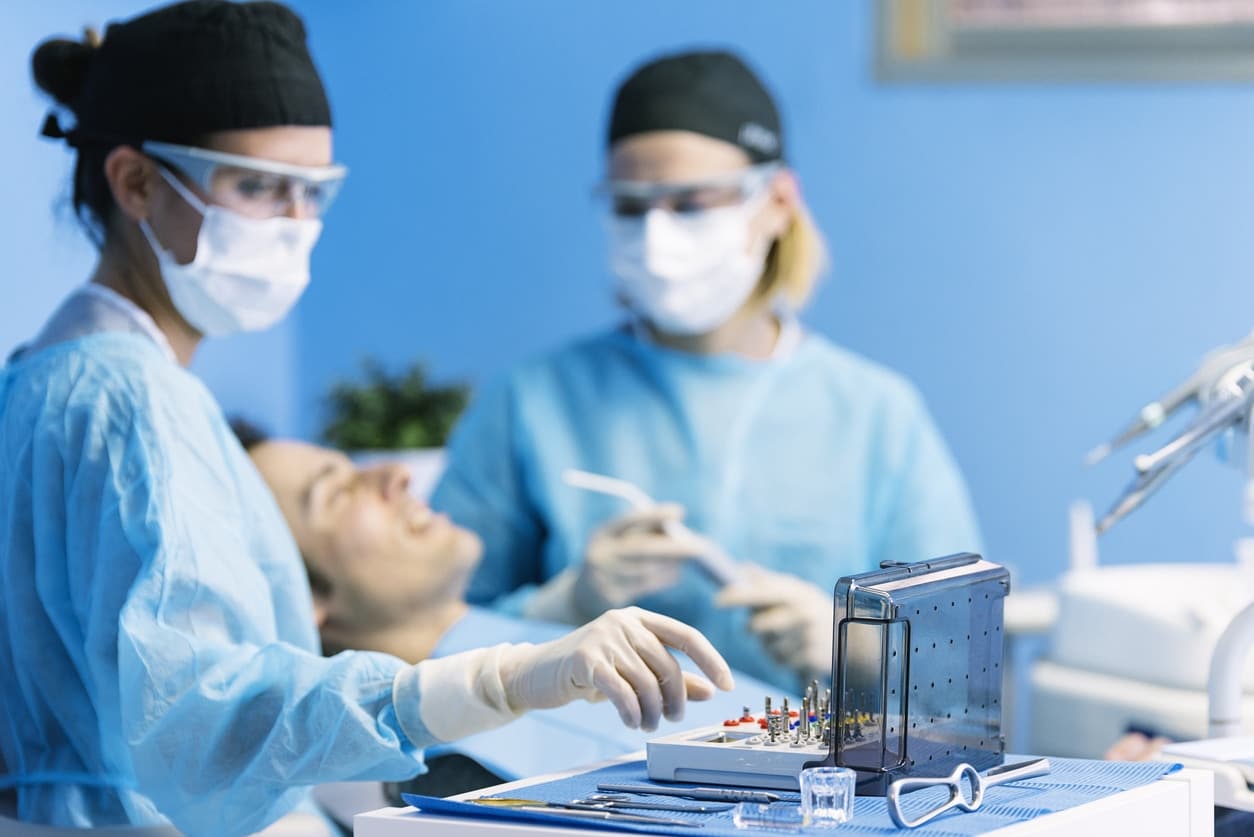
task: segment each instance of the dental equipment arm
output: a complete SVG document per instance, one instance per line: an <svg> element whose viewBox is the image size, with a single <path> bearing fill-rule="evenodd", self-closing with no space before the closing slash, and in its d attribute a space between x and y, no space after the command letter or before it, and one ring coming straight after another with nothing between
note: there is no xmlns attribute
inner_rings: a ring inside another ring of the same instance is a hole
<svg viewBox="0 0 1254 837"><path fill-rule="evenodd" d="M1195 456L1196 449L1184 454L1177 455L1152 471L1139 473L1117 501L1096 525L1097 534L1103 534L1112 526L1137 508L1163 485L1167 479Z"/></svg>
<svg viewBox="0 0 1254 837"><path fill-rule="evenodd" d="M1254 425L1250 420L1254 407L1254 335L1241 342L1210 353L1190 378L1159 400L1143 407L1139 417L1116 438L1092 451L1086 459L1089 465L1099 461L1116 447L1161 424L1167 416L1185 404L1193 402L1201 405L1202 411L1187 428L1158 450L1137 457L1134 462L1138 475L1097 525L1097 533L1103 533L1138 507L1202 449L1231 428L1238 427L1248 434L1254 433ZM1251 460L1247 463L1246 518L1254 522L1254 447L1251 447Z"/></svg>
<svg viewBox="0 0 1254 837"><path fill-rule="evenodd" d="M1144 406L1133 421L1113 439L1094 448L1085 458L1085 465L1093 465L1103 460L1115 450L1141 435L1158 427L1172 414L1185 405L1206 400L1208 392L1221 382L1226 373L1244 364L1254 363L1254 333L1243 340L1208 353L1199 366L1186 380L1159 399Z"/></svg>

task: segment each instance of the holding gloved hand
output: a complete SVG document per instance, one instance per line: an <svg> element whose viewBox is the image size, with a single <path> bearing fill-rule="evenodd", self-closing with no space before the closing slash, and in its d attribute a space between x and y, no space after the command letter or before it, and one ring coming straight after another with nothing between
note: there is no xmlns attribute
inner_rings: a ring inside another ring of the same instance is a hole
<svg viewBox="0 0 1254 837"><path fill-rule="evenodd" d="M589 540L583 561L579 566L569 568L539 588L525 608L525 615L531 618L581 624L610 609L634 603L646 595L666 589L677 583L682 562L708 549L708 541L681 525L684 507L674 504L661 504L632 511L610 521L596 530Z"/></svg>
<svg viewBox="0 0 1254 837"><path fill-rule="evenodd" d="M687 699L704 700L714 695L714 686L727 691L733 687L732 671L703 634L676 620L637 608L611 611L562 638L543 644L502 645L423 662L398 676L393 694L414 686L401 681L413 677L421 696L418 713L425 728L439 740L450 741L499 726L528 710L558 707L578 699L611 701L626 726L654 730L663 716L671 720L681 719ZM683 671L668 647L686 654L713 682ZM406 730L412 740L421 740L419 731ZM398 707L404 725L404 712Z"/></svg>
<svg viewBox="0 0 1254 837"><path fill-rule="evenodd" d="M745 563L739 580L721 590L714 601L721 607L747 607L751 609L749 629L759 637L772 658L796 671L806 680L815 677L825 679L830 676L833 657L833 629L834 607L832 594L796 576L767 570L757 565Z"/></svg>

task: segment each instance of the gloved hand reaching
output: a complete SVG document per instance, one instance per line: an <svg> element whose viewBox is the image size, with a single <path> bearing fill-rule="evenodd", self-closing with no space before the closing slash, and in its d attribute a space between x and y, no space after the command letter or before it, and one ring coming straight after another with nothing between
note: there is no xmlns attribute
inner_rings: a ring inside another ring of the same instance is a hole
<svg viewBox="0 0 1254 837"><path fill-rule="evenodd" d="M709 541L680 525L684 514L684 507L674 504L660 504L644 509L631 511L603 525L590 537L582 564L568 569L540 587L525 607L525 616L580 625L609 609L634 603L646 595L666 589L677 583L682 562L709 549Z"/></svg>
<svg viewBox="0 0 1254 837"><path fill-rule="evenodd" d="M674 721L682 717L687 699L703 700L713 696L715 687L728 691L734 686L729 666L700 632L674 619L633 607L610 612L559 639L541 644L500 645L419 663L408 676L420 678L420 717L427 730L440 740L450 741L504 724L527 710L557 707L578 699L611 701L626 726L654 730L663 716ZM713 682L682 670L668 647L686 654Z"/></svg>
<svg viewBox="0 0 1254 837"><path fill-rule="evenodd" d="M662 716L672 721L682 718L686 700L706 700L714 695L714 685L700 675L684 672L668 647L686 654L720 689L728 690L734 686L730 668L708 640L695 629L674 619L635 607L610 611L564 637L538 646L512 646L502 659L502 678L511 706L517 709L539 709L556 707L580 698L591 700L608 699L615 705L625 726L654 730Z"/></svg>
<svg viewBox="0 0 1254 837"><path fill-rule="evenodd" d="M792 575L768 570L757 565L745 563L739 579L721 590L714 600L719 607L747 607L751 609L749 629L761 639L767 651L774 659L798 672L804 680L830 678L833 658L833 629L834 607L832 594L811 583Z"/></svg>

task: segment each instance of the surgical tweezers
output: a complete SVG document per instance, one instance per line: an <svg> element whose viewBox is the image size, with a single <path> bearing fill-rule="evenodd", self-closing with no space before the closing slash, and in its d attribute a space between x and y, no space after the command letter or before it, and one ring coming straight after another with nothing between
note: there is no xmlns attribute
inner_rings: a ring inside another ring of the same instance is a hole
<svg viewBox="0 0 1254 837"><path fill-rule="evenodd" d="M887 800L888 811L895 824L902 828L913 828L930 821L948 810L959 808L966 812L974 812L982 806L986 789L994 786L1050 774L1051 767L1047 759L1043 758L994 768L981 775L971 764L959 764L949 776L932 778L903 778L892 783L888 789ZM949 798L912 819L907 817L902 809L901 795L908 792L934 786L948 787ZM971 797L967 798L964 786L964 779L971 785Z"/></svg>

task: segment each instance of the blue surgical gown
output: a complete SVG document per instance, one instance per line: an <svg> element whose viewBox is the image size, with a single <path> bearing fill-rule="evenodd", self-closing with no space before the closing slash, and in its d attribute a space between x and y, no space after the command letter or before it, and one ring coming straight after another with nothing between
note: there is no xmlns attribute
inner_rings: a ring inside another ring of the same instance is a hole
<svg viewBox="0 0 1254 837"><path fill-rule="evenodd" d="M900 376L808 332L789 352L764 362L731 355L695 355L659 347L625 328L578 342L516 368L479 395L451 438L447 468L431 504L481 535L486 551L469 589L468 599L519 615L537 586L581 561L588 538L599 525L627 510L622 500L572 488L561 479L564 469L577 468L632 481L656 500L683 503L691 528L714 539L734 557L798 576L830 590L841 576L874 568L882 560L915 561L980 547L980 539L964 481L916 390ZM800 690L795 674L774 661L748 631L746 610L716 608L712 583L688 566L678 586L642 599L638 605L682 619L706 634L734 668L788 690Z"/></svg>
<svg viewBox="0 0 1254 837"><path fill-rule="evenodd" d="M0 370L0 690L4 712L0 726L1 786L16 786L19 819L65 825L171 822L187 834L249 834L305 802L309 786L326 780L403 779L422 771L421 747L431 744L413 701L393 698L393 679L405 664L387 655L356 652L321 658L307 581L295 544L269 492L201 383L138 334L98 333L32 352Z"/></svg>

